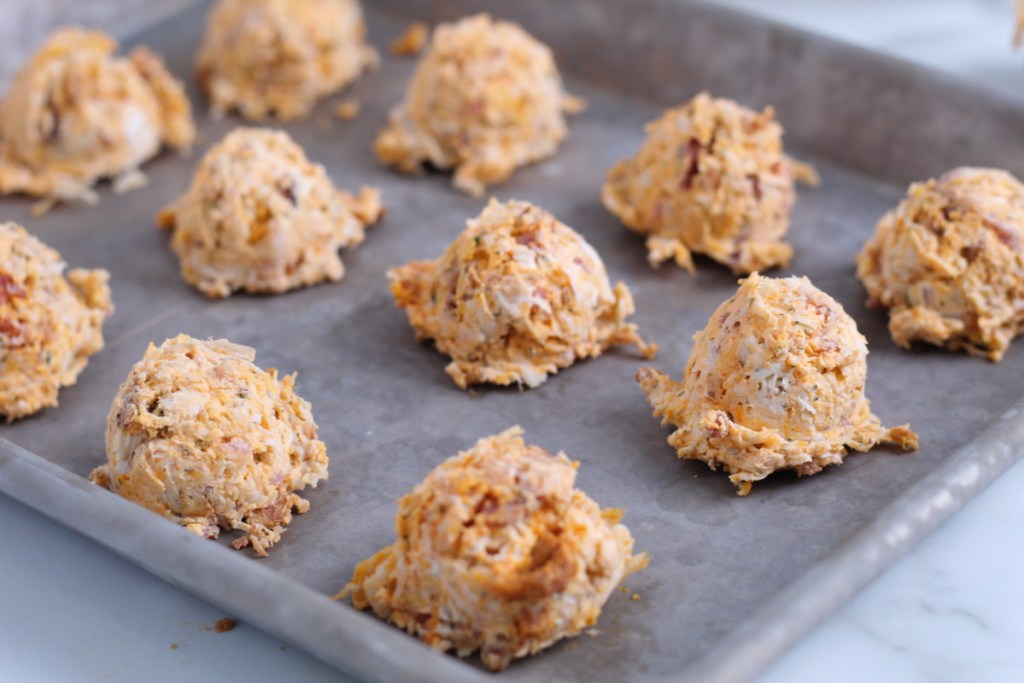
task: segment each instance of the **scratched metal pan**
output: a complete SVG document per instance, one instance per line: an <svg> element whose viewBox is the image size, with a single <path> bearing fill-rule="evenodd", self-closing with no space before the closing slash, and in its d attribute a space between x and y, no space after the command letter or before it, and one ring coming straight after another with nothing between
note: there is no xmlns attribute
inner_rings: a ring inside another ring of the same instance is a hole
<svg viewBox="0 0 1024 683"><path fill-rule="evenodd" d="M0 200L2 218L21 221L76 266L109 268L117 311L105 328L108 346L60 398L60 407L1 429L0 490L66 524L166 579L362 679L393 682L493 680L475 663L436 653L399 631L326 597L346 583L356 562L392 541L395 500L447 456L517 422L531 441L581 460L579 486L604 506L624 507L638 547L651 553L651 567L627 581L638 600L616 590L601 616L598 635L562 643L501 673L508 681L746 680L836 608L1019 458L1024 442L1024 340L1017 343L1000 365L934 350L902 351L888 339L885 313L866 309L852 260L880 216L899 199L907 183L965 163L1024 170L1024 106L929 71L730 11L664 0L595 0L577 3L503 1L499 9L553 47L571 91L591 101L556 157L520 172L494 194L536 201L582 233L602 255L613 279L626 281L635 295L641 332L662 346L654 365L679 375L691 348L691 336L735 289L735 277L704 259L695 278L673 267L649 269L641 239L625 230L598 203L604 170L638 146L643 122L704 88L756 107L775 104L791 152L816 164L824 177L820 189L801 191L790 235L797 254L788 273L805 274L844 305L870 341L868 392L876 412L890 425L910 421L921 434L921 450L906 454L879 447L809 479L779 473L740 499L723 474L677 460L632 378L643 359L624 349L562 371L537 390L458 390L443 371L447 360L414 340L403 313L391 304L384 273L389 266L437 255L484 203L451 191L445 175L402 178L377 165L369 143L401 93L414 62L385 57L383 66L352 89L364 107L355 122L331 121L327 102L309 120L284 126L342 187L382 186L389 214L358 249L347 252L345 280L276 297L242 296L211 302L183 284L153 214L185 188L198 155L240 121L200 118L201 146L189 160L168 153L147 166L149 187L119 198L105 190L99 207L63 206L39 221L28 218L29 200ZM84 480L103 459L104 416L120 382L148 344L183 332L253 345L261 365L299 372L299 392L311 401L331 458L330 480L308 494L313 507L295 521L267 560L198 538ZM368 15L372 40L383 48L412 18L432 22L498 6L481 0L372 2ZM164 54L175 74L188 75L206 8L197 7L138 36Z"/></svg>

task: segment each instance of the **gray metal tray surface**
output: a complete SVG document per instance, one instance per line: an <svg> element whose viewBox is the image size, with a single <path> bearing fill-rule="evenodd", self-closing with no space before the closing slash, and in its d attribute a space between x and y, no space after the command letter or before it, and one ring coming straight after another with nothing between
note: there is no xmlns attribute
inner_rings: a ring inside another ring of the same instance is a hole
<svg viewBox="0 0 1024 683"><path fill-rule="evenodd" d="M346 93L362 101L362 112L354 122L330 120L327 102L307 121L283 125L341 187L382 186L388 214L359 248L345 252L345 280L275 297L241 296L211 302L183 283L165 235L154 228L154 213L185 189L198 156L241 120L208 121L203 101L193 94L203 140L190 159L167 153L147 166L149 186L120 198L104 189L100 206L65 206L38 220L28 218L29 199L0 200L2 218L22 222L75 266L109 268L117 311L105 328L107 347L60 397L60 407L1 429L0 490L78 530L145 568L358 677L381 681L492 681L475 662L437 653L379 620L327 599L348 580L356 563L393 540L395 501L446 457L517 422L529 440L582 461L578 485L602 505L623 508L639 549L651 552L651 566L626 582L639 600L616 590L601 616L598 635L561 643L499 674L506 681L747 680L1020 457L1024 442L1024 342L1018 341L1001 365L934 350L902 351L887 337L885 312L867 309L852 257L910 181L968 163L1024 170L1024 106L912 66L730 11L664 0L592 0L582 3L382 0L367 8L371 37L385 54L382 67ZM519 172L493 194L535 201L584 235L602 256L613 280L625 280L635 296L641 332L662 347L652 366L680 375L696 333L717 305L735 292L736 277L710 261L700 260L696 278L674 267L648 268L641 238L625 230L599 203L604 171L639 145L644 121L704 88L755 107L773 103L787 131L787 150L818 165L823 186L801 192L789 236L797 254L788 273L805 274L844 305L870 341L868 396L886 424L909 422L921 433L921 450L908 454L881 447L808 479L778 473L739 498L725 475L677 459L633 379L643 360L632 350L619 350L565 370L534 390L482 388L463 393L443 371L447 359L415 341L403 312L393 306L384 274L388 266L437 255L485 203L451 191L447 174L400 177L377 164L369 143L402 91L415 62L388 57L384 46L413 18L434 22L484 8L516 20L554 48L570 91L588 98L591 108L571 121L570 138L554 158ZM330 480L308 493L312 508L294 522L266 560L201 539L83 479L104 457L104 419L119 384L148 345L179 333L225 338L257 348L257 364L299 374L298 392L311 402L331 459ZM182 78L188 76L204 17L200 6L141 35Z"/></svg>

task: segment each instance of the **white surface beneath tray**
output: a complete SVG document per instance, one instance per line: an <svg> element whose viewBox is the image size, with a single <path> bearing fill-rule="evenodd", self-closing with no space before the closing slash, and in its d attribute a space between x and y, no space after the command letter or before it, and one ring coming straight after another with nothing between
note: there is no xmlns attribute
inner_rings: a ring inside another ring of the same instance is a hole
<svg viewBox="0 0 1024 683"><path fill-rule="evenodd" d="M224 614L7 498L0 496L0 680L26 682L145 681L149 683L220 680L285 680L299 683L342 682L350 680L243 623L228 633L214 633L213 626ZM1024 670L1024 610L1024 528L1018 522L1024 509L1019 493L1024 487L1024 466L1019 465L766 672L757 683L861 683L865 681L988 683L1019 681ZM1024 56L1014 56L1008 48L1013 25L1010 0L717 0L872 48L891 52L1024 97Z"/></svg>

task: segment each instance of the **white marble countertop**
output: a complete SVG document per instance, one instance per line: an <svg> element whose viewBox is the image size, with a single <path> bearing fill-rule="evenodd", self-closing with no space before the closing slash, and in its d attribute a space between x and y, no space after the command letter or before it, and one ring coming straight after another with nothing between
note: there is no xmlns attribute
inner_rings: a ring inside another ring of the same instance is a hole
<svg viewBox="0 0 1024 683"><path fill-rule="evenodd" d="M315 660L244 624L227 633L215 633L213 624L226 615L15 502L0 495L0 680L28 683L112 681L174 683L214 680L282 680L310 683L351 681ZM864 681L1006 683L1024 680L1024 571L1024 526L1014 523L1024 510L1018 493L1024 486L1024 466L1020 464L769 669L757 683L860 683ZM1024 93L1024 56L1011 54L1012 0L719 0L875 49L891 52L1010 92Z"/></svg>

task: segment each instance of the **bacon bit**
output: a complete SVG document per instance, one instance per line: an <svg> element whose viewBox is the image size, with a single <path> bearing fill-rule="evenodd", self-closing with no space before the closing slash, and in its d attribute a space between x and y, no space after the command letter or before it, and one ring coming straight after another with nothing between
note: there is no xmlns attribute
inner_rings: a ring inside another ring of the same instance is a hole
<svg viewBox="0 0 1024 683"><path fill-rule="evenodd" d="M974 244L972 245L966 246L961 249L960 254L968 263L974 262L980 254L982 250L981 244Z"/></svg>
<svg viewBox="0 0 1024 683"><path fill-rule="evenodd" d="M522 233L516 237L516 242L521 245L532 246L539 246L538 232L534 230L530 230Z"/></svg>
<svg viewBox="0 0 1024 683"><path fill-rule="evenodd" d="M728 431L727 425L725 423L725 414L719 413L714 416L714 425L707 430L706 434L709 439L722 438L727 435ZM708 392L710 397L714 400L714 395L710 392Z"/></svg>
<svg viewBox="0 0 1024 683"><path fill-rule="evenodd" d="M752 186L753 193L756 200L761 200L762 196L762 187L761 182L759 176L750 173L747 177L750 182Z"/></svg>
<svg viewBox="0 0 1024 683"><path fill-rule="evenodd" d="M827 304L819 303L814 303L810 305L815 309L817 313L823 317L826 323L828 322L832 314L832 310Z"/></svg>
<svg viewBox="0 0 1024 683"><path fill-rule="evenodd" d="M389 47L391 53L396 56L414 56L420 53L425 45L429 36L429 28L425 23L419 22L413 22L407 26L403 34L393 41L391 43Z"/></svg>
<svg viewBox="0 0 1024 683"><path fill-rule="evenodd" d="M699 169L698 154L702 146L698 139L692 138L688 141L687 152L690 159L690 163L680 186L684 189L691 189L694 177L699 173Z"/></svg>
<svg viewBox="0 0 1024 683"><path fill-rule="evenodd" d="M225 617L216 621L213 627L214 632L219 633L223 633L231 631L236 627L237 623L235 620L229 617Z"/></svg>
<svg viewBox="0 0 1024 683"><path fill-rule="evenodd" d="M476 506L474 510L474 516L481 515L492 515L499 507L498 501L492 494L486 494Z"/></svg>
<svg viewBox="0 0 1024 683"><path fill-rule="evenodd" d="M292 185L287 185L283 187L279 187L279 191L293 206L297 206L297 199Z"/></svg>
<svg viewBox="0 0 1024 683"><path fill-rule="evenodd" d="M24 333L25 329L21 322L11 318L0 318L0 336L4 336L12 339L21 337Z"/></svg>
<svg viewBox="0 0 1024 683"><path fill-rule="evenodd" d="M6 303L15 298L25 298L27 295L26 291L14 281L13 277L8 273L0 271L0 304Z"/></svg>

